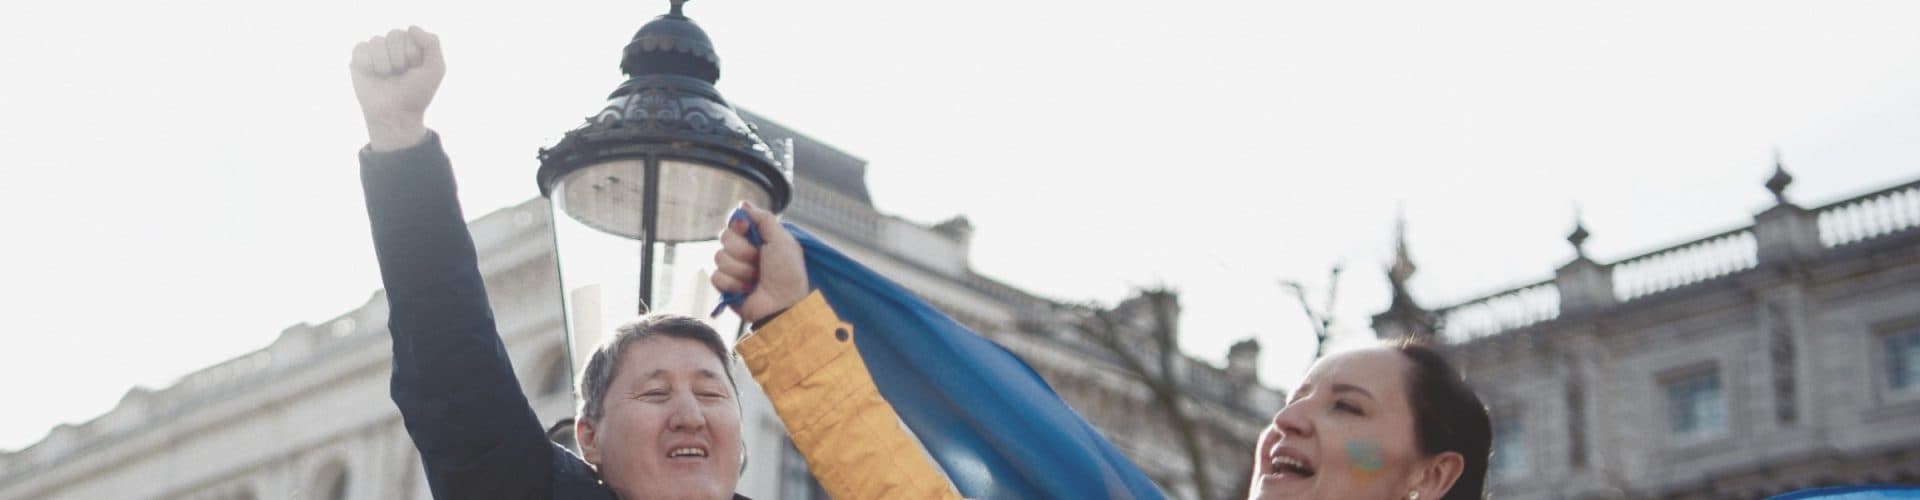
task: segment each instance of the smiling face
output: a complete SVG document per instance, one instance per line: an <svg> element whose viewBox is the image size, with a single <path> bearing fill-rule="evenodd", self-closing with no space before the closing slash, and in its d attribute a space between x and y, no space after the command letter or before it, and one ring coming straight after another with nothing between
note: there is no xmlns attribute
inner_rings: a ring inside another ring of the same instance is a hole
<svg viewBox="0 0 1920 500"><path fill-rule="evenodd" d="M1400 352L1386 348L1372 348L1331 356L1318 361L1260 438L1255 460L1250 499L1403 499L1417 489L1423 499L1439 500L1452 482L1447 470L1451 459L1453 477L1458 475L1459 454L1445 453L1429 457L1418 451L1408 383L1412 363Z"/></svg>
<svg viewBox="0 0 1920 500"><path fill-rule="evenodd" d="M604 413L597 422L582 418L577 427L584 460L596 465L604 481L625 499L731 499L741 469L742 449L739 411L720 358L701 342L665 336L636 339L620 359L604 397Z"/></svg>

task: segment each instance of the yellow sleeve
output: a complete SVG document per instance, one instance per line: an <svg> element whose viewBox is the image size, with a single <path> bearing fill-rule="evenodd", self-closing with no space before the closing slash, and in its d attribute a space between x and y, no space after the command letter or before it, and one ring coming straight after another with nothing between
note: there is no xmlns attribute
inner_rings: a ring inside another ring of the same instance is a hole
<svg viewBox="0 0 1920 500"><path fill-rule="evenodd" d="M816 479L833 498L844 500L910 498L918 499L961 498L957 491L903 425L889 403L881 397L854 343L852 326L841 321L817 290L738 343L737 350L759 384L765 390Z"/></svg>

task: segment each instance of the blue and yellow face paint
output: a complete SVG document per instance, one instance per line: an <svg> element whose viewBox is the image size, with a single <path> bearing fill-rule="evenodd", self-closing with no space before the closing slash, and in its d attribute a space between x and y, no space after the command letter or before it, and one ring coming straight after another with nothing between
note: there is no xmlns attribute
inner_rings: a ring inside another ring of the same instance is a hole
<svg viewBox="0 0 1920 500"><path fill-rule="evenodd" d="M1345 445L1348 461L1354 475L1364 480L1371 480L1377 478L1384 468L1384 457L1378 443L1365 440L1348 440Z"/></svg>

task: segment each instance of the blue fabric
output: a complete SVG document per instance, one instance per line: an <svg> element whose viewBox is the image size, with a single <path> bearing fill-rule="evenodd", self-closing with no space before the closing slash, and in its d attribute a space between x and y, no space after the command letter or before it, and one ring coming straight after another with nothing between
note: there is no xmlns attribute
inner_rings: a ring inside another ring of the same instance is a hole
<svg viewBox="0 0 1920 500"><path fill-rule="evenodd" d="M1164 497L1150 479L1070 407L1038 374L1011 352L967 328L916 297L912 292L859 264L802 229L786 223L803 248L809 279L843 321L854 325L856 345L880 391L963 494L971 498L1075 498L1158 499Z"/></svg>
<svg viewBox="0 0 1920 500"><path fill-rule="evenodd" d="M1920 486L1870 486L1863 485L1822 488L1798 491L1773 497L1769 500L1877 500L1920 499Z"/></svg>

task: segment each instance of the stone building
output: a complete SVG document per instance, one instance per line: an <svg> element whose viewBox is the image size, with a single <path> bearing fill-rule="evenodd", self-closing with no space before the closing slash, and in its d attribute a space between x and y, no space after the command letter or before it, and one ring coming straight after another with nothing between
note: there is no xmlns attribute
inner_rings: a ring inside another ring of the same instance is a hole
<svg viewBox="0 0 1920 500"><path fill-rule="evenodd" d="M387 391L391 355L384 296L377 292L362 306L323 323L290 326L271 345L187 375L164 389L134 388L109 412L84 423L59 425L37 444L0 455L0 500L23 499L424 499L429 497L420 463ZM1071 328L1067 305L1030 294L975 272L967 261L971 226L963 217L927 226L876 211L865 183L866 162L761 117L749 116L769 139L793 138L796 198L785 215L848 254L923 296L949 314L1025 358L1075 407L1170 492L1191 498L1188 463L1180 444L1168 439L1162 414L1148 409L1143 389ZM573 414L546 202L536 199L482 216L470 223L501 333L523 387L542 422L557 422ZM1225 369L1180 356L1175 366L1191 394L1183 406L1203 424L1216 489L1226 494L1243 486L1251 441L1281 400L1278 392L1258 386L1254 362L1258 345L1237 345ZM739 491L759 499L804 499L822 496L760 390L742 379L743 431L751 449Z"/></svg>
<svg viewBox="0 0 1920 500"><path fill-rule="evenodd" d="M1547 280L1427 312L1409 302L1373 318L1378 335L1437 334L1454 352L1494 416L1494 456L1490 484L1493 498L1755 498L1822 485L1920 482L1920 180L1813 207L1795 205L1785 194L1792 177L1779 165L1766 185L1776 200L1749 225L1606 264L1589 258L1582 245L1591 234L1577 226L1569 238L1577 255ZM1401 290L1411 267L1393 281Z"/></svg>

